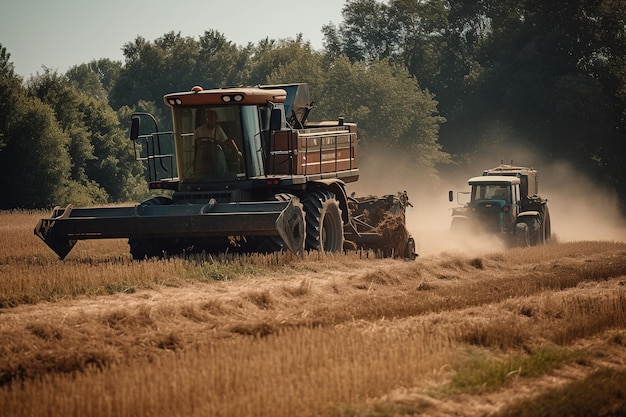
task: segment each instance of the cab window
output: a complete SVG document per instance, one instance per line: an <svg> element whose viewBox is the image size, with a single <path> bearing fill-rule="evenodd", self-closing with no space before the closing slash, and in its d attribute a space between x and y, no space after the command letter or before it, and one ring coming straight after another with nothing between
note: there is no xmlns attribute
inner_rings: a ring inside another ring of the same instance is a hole
<svg viewBox="0 0 626 417"><path fill-rule="evenodd" d="M480 185L476 185L474 189L474 195L473 193L474 200L503 200L510 203L511 199L510 186L506 184L482 184Z"/></svg>
<svg viewBox="0 0 626 417"><path fill-rule="evenodd" d="M245 176L244 149L239 106L199 106L174 108L174 129L177 157L178 171L181 182L200 182L234 180Z"/></svg>

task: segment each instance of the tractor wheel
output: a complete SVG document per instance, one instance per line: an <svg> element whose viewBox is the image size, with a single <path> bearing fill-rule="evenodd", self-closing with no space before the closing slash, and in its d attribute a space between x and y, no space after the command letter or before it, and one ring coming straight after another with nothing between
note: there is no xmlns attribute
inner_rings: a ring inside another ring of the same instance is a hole
<svg viewBox="0 0 626 417"><path fill-rule="evenodd" d="M544 243L550 243L552 239L551 226L550 216L548 207L546 205L544 211L542 228L544 237Z"/></svg>
<svg viewBox="0 0 626 417"><path fill-rule="evenodd" d="M536 246L542 243L543 239L543 235L542 226L540 219L532 217L534 218L529 218L524 220L528 225L530 244L532 246Z"/></svg>
<svg viewBox="0 0 626 417"><path fill-rule="evenodd" d="M343 222L338 201L333 193L326 191L317 191L304 196L302 202L305 213L306 231L305 250L317 250L323 252L340 252L343 248Z"/></svg>
<svg viewBox="0 0 626 417"><path fill-rule="evenodd" d="M540 238L542 231L540 220L534 217L525 217L517 221L515 232L515 236L516 242L518 246L537 246L540 242Z"/></svg>
<svg viewBox="0 0 626 417"><path fill-rule="evenodd" d="M548 207L544 205L541 209L541 213L540 217L536 220L538 223L538 229L536 241L535 245L542 245L548 243L550 239L551 235L551 231L550 218L549 214Z"/></svg>
<svg viewBox="0 0 626 417"><path fill-rule="evenodd" d="M525 222L520 221L515 224L514 236L515 246L524 247L530 246L530 242L528 226Z"/></svg>

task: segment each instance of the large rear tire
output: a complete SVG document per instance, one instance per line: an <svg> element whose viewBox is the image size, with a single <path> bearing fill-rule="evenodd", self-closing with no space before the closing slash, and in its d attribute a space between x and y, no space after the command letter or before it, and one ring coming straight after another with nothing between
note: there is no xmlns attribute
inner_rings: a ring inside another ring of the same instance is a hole
<svg viewBox="0 0 626 417"><path fill-rule="evenodd" d="M321 252L338 252L342 251L344 238L343 231L343 222L339 203L333 193L326 191L317 191L303 196L302 202L305 213L306 231L305 250L317 250Z"/></svg>
<svg viewBox="0 0 626 417"><path fill-rule="evenodd" d="M544 243L549 244L552 240L551 223L549 210L547 206L545 206L543 218L543 222L542 227L544 235Z"/></svg>

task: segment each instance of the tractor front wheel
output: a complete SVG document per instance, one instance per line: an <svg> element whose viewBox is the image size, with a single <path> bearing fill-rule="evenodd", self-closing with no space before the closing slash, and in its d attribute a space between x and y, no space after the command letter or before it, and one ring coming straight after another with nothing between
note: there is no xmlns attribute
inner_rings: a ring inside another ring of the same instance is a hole
<svg viewBox="0 0 626 417"><path fill-rule="evenodd" d="M540 219L533 217L524 217L518 220L515 229L515 239L517 246L527 247L528 246L535 246L541 243L542 239L542 229Z"/></svg>

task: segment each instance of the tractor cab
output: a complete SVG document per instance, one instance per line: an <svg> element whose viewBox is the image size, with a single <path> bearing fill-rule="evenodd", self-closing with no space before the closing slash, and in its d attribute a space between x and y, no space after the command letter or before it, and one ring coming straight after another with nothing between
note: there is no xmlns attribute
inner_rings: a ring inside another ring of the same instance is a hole
<svg viewBox="0 0 626 417"><path fill-rule="evenodd" d="M468 183L471 187L471 199L469 205L469 209L480 221L486 229L491 230L504 232L510 230L520 210L520 179L516 177L504 176L481 176L469 179Z"/></svg>

